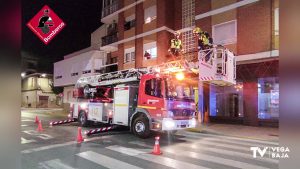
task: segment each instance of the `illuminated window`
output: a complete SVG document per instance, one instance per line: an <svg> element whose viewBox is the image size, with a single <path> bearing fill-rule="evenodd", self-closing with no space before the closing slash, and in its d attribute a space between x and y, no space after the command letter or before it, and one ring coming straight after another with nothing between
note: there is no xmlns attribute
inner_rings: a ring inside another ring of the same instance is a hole
<svg viewBox="0 0 300 169"><path fill-rule="evenodd" d="M147 7L144 11L144 18L145 24L149 23L154 20L156 19L157 12L156 5L152 6L148 8Z"/></svg>
<svg viewBox="0 0 300 169"><path fill-rule="evenodd" d="M157 56L157 51L156 42L150 42L152 43L148 43L144 44L144 57L146 60L149 59L156 58Z"/></svg>
<svg viewBox="0 0 300 169"><path fill-rule="evenodd" d="M232 20L234 21L231 21L219 24L213 25L212 30L212 35L214 42L214 43L219 44L225 45L229 44L233 44L236 43L237 39L237 24L236 20Z"/></svg>
<svg viewBox="0 0 300 169"><path fill-rule="evenodd" d="M268 77L266 78L259 78L258 81L258 118L261 119L278 119L279 117L279 82L278 77Z"/></svg>

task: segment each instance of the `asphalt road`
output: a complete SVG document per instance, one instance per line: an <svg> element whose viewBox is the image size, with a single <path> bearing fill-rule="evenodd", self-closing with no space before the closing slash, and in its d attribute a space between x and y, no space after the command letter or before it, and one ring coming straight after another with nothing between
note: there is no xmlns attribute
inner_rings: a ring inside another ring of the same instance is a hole
<svg viewBox="0 0 300 169"><path fill-rule="evenodd" d="M30 111L22 111L22 121L21 125L22 131L21 135L22 153L22 167L25 169L97 169L101 168L122 169L127 169L154 168L158 169L169 168L177 168L188 169L197 168L204 169L209 168L213 169L236 168L260 169L267 168L278 168L278 160L269 158L269 156L253 158L252 151L250 151L250 146L257 146L261 147L268 146L278 146L278 143L256 140L241 138L198 133L183 131L178 132L175 136L164 134L154 133L152 137L147 139L140 139L131 134L126 128L121 128L88 137L84 135L85 141L79 145L76 141L77 131L78 126L76 122L57 126L50 127L48 123L52 120L67 119L60 115L52 114L48 112ZM163 155L155 155L151 154L154 144L154 136L160 135L160 144ZM37 125L34 121L36 115L41 119L44 131L40 132L36 131ZM83 131L100 126L95 125L88 128L82 128Z"/></svg>

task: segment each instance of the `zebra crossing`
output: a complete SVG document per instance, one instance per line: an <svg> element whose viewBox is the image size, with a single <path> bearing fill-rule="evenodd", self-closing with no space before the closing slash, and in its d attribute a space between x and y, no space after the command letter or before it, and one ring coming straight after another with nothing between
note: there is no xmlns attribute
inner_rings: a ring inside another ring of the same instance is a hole
<svg viewBox="0 0 300 169"><path fill-rule="evenodd" d="M153 147L153 140L137 140L122 144L115 144L107 145L101 149L94 148L82 151L75 154L73 156L82 160L86 163L91 163L98 168L123 169L159 168L198 169L236 168L251 169L257 169L278 168L278 160L267 158L253 158L250 148L252 146L257 146L261 147L268 146L278 146L279 143L225 136L220 136L201 134L186 134L179 138L181 141L177 143L168 144L168 140L162 140L161 147L163 154L158 156L149 153ZM77 164L71 163L66 159L58 159L56 158L39 163L39 169L79 169ZM88 169L94 169L92 166L92 168L86 167Z"/></svg>

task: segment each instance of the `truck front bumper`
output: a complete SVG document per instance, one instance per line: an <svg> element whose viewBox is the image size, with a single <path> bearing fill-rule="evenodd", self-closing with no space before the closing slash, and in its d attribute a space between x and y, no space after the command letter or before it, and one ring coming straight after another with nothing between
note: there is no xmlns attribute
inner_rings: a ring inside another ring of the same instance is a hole
<svg viewBox="0 0 300 169"><path fill-rule="evenodd" d="M188 128L194 128L196 127L196 123L197 123L196 119L194 118L187 120L174 120L171 118L163 118L162 123L162 130L165 131L174 130L178 130Z"/></svg>

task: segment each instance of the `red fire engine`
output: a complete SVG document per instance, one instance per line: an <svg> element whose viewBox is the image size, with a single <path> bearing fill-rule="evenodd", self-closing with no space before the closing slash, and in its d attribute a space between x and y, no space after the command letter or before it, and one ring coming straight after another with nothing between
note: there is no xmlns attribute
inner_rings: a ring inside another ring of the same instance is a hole
<svg viewBox="0 0 300 169"><path fill-rule="evenodd" d="M195 107L193 86L197 86L197 81L193 79L192 74L187 72L171 73L172 72L164 73L156 68L146 68L144 69L136 69L124 70L105 74L82 77L77 81L73 95L77 101L71 104L71 114L72 118L77 119L80 125L85 126L92 122L108 123L117 125L128 126L133 133L141 138L145 138L149 136L151 130L158 131L169 131L173 132L179 129L192 128L196 126L195 113ZM184 76L189 76L184 81Z"/></svg>

